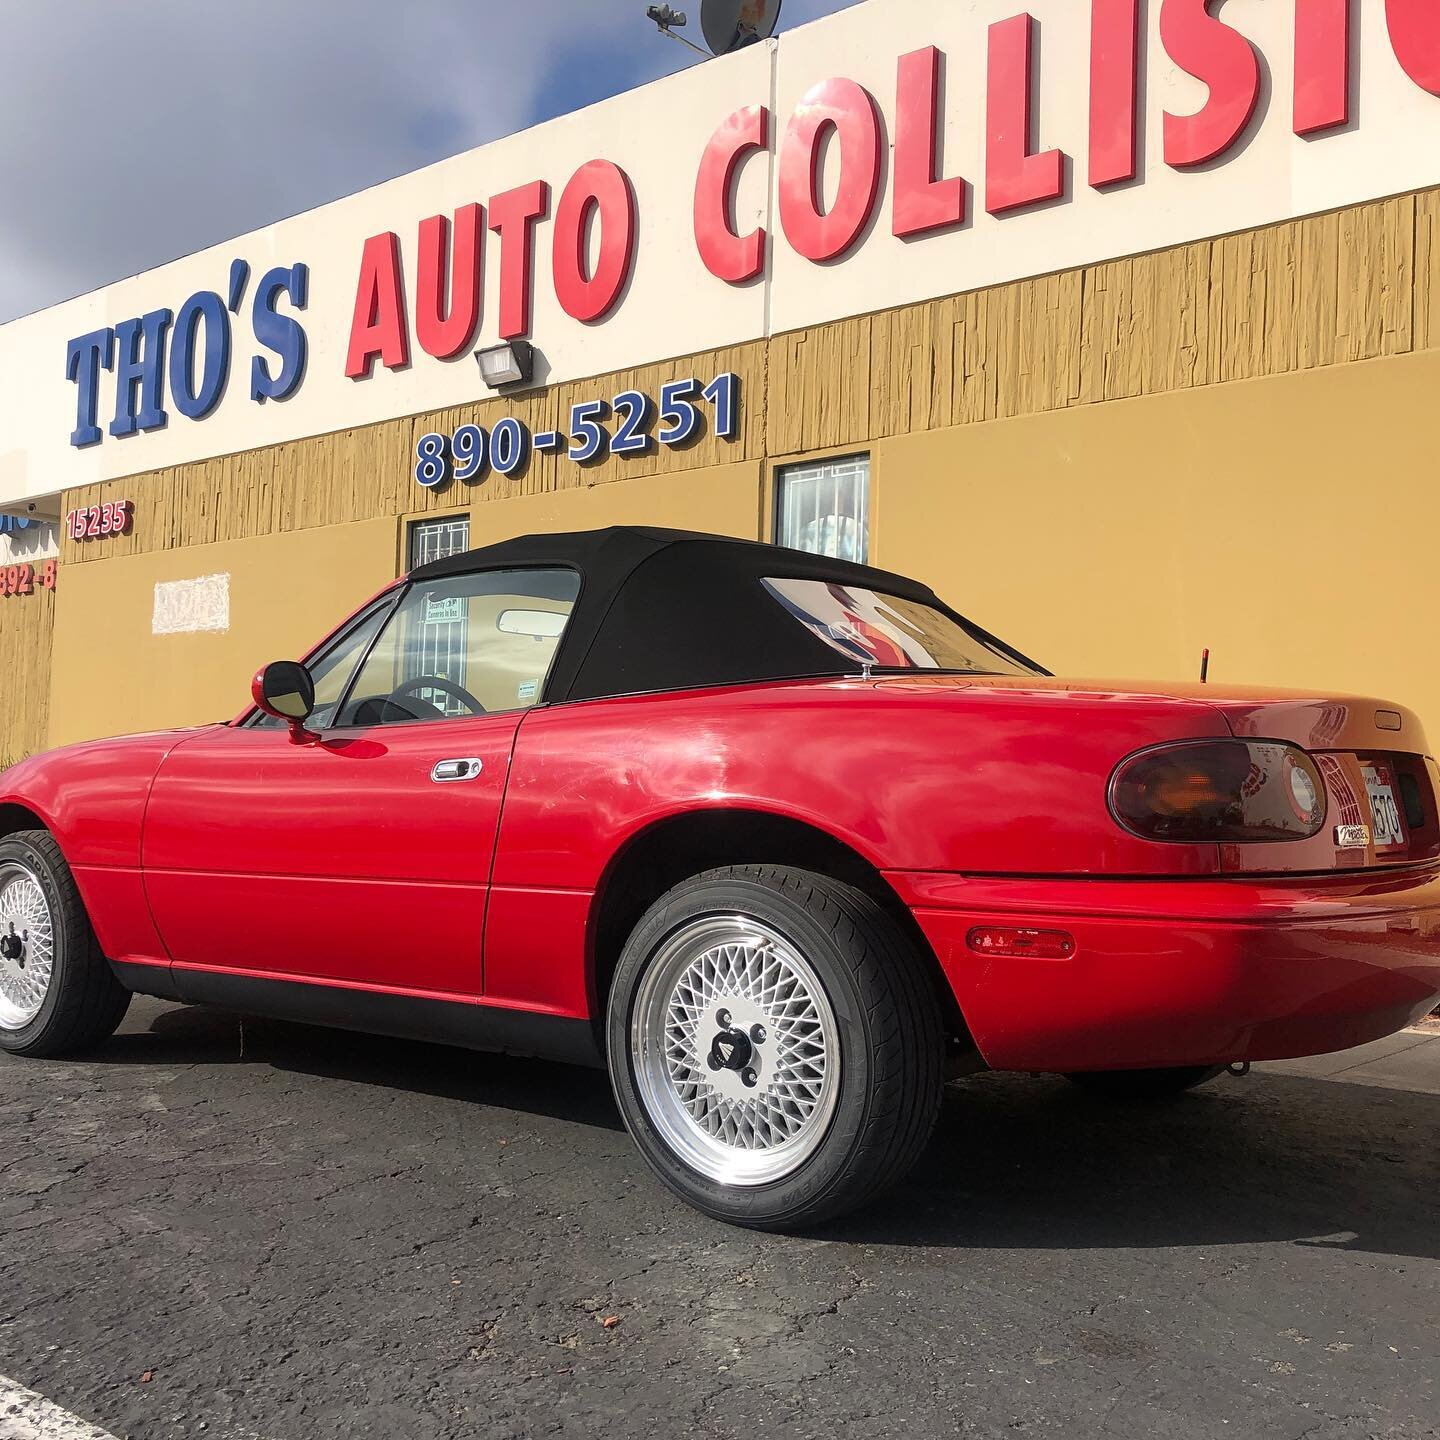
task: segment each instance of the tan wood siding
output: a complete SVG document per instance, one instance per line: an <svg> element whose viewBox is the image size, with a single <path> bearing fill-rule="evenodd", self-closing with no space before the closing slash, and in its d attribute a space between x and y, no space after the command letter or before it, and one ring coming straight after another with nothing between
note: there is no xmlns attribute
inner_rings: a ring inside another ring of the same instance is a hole
<svg viewBox="0 0 1440 1440"><path fill-rule="evenodd" d="M0 768L45 748L51 704L51 664L56 592L37 587L33 594L0 599L0 676L4 677L3 699L0 703ZM62 566L58 582L64 584L65 574Z"/></svg>
<svg viewBox="0 0 1440 1440"><path fill-rule="evenodd" d="M1427 191L1357 208L780 336L772 343L767 451L773 457L843 447L887 437L1399 354L1440 344L1440 248L1437 244L1440 191Z"/></svg>
<svg viewBox="0 0 1440 1440"><path fill-rule="evenodd" d="M553 493L609 481L696 470L764 457L764 344L758 343L511 397L504 397L146 474L67 492L66 508L130 497L137 507L131 534L97 542L62 541L62 558L75 563L385 517L456 509L485 501ZM651 454L589 467L575 466L563 453L534 456L522 474L508 479L491 472L479 483L452 483L435 492L413 481L415 443L430 430L448 433L471 421L489 428L509 414L525 422L531 433L566 429L572 404L636 389L657 398L662 385L691 372L705 384L726 370L738 373L741 383L740 436L734 441L719 440L709 429L685 448L654 447Z"/></svg>
<svg viewBox="0 0 1440 1440"><path fill-rule="evenodd" d="M127 496L137 502L134 533L98 544L61 541L67 564L381 517L445 510L623 480L867 444L884 438L1424 350L1440 343L1440 189L1259 230L853 319L718 352L137 476L69 493L67 507ZM727 444L707 434L685 450L663 449L582 469L561 454L537 455L521 475L425 491L412 478L414 444L424 433L516 415L534 431L564 429L572 403L633 388L656 395L662 384L689 371L705 381L728 369L742 376L741 437Z"/></svg>

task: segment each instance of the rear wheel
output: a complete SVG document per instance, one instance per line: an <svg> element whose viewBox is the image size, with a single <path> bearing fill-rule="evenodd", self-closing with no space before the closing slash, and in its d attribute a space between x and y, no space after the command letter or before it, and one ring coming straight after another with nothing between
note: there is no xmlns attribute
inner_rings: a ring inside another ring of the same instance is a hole
<svg viewBox="0 0 1440 1440"><path fill-rule="evenodd" d="M610 1073L622 1114L647 1163L685 1200L715 1218L758 1228L793 1229L836 1216L870 1201L909 1171L932 1132L941 1092L943 1044L937 1005L921 957L888 915L863 892L816 874L782 867L740 866L702 874L670 890L641 920L624 948L610 993L606 1026Z"/></svg>
<svg viewBox="0 0 1440 1440"><path fill-rule="evenodd" d="M1098 1097L1125 1100L1156 1100L1178 1095L1218 1077L1226 1067L1195 1066L1144 1070L1072 1073L1065 1077L1076 1086Z"/></svg>
<svg viewBox="0 0 1440 1440"><path fill-rule="evenodd" d="M130 999L101 952L70 871L53 836L43 830L14 834L0 842L0 1049L24 1056L54 1057L89 1049L113 1033L124 1015Z"/></svg>

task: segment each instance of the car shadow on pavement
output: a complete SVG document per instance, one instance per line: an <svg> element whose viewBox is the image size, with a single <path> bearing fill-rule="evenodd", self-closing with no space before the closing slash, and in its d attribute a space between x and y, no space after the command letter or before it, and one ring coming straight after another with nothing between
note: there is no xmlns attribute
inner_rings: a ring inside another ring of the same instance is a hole
<svg viewBox="0 0 1440 1440"><path fill-rule="evenodd" d="M1056 1077L985 1074L948 1088L935 1138L907 1183L881 1204L824 1233L860 1243L1005 1249L1142 1248L1274 1241L1400 1257L1440 1258L1440 1097L1295 1077L1254 1074L1240 1081L1227 1077L1167 1102L1140 1104L1097 1100Z"/></svg>
<svg viewBox="0 0 1440 1440"><path fill-rule="evenodd" d="M92 1058L103 1065L201 1065L264 1064L280 1070L541 1115L615 1132L624 1131L605 1074L599 1070L263 1018L243 1016L206 1008L168 1005L151 1016L136 1015Z"/></svg>
<svg viewBox="0 0 1440 1440"><path fill-rule="evenodd" d="M1278 1242L1402 1257L1440 1258L1440 1096L1271 1074L1221 1080L1164 1103L1128 1104L1097 1100L1056 1077L985 1073L948 1087L934 1138L909 1179L887 1198L860 1214L814 1230L814 1238L869 1245L1018 1250L1126 1249ZM194 1008L164 1006L149 1014L138 1006L124 1027L94 1058L99 1065L249 1065L458 1101L614 1132L623 1130L603 1072Z"/></svg>

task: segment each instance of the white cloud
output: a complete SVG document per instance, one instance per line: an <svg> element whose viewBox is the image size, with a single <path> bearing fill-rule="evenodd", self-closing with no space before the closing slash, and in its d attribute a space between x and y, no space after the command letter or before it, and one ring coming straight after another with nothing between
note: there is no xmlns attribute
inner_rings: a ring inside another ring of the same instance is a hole
<svg viewBox="0 0 1440 1440"><path fill-rule="evenodd" d="M686 51L656 38L640 0L245 0L0 0L0 322L389 178L685 64ZM837 9L854 0L787 0L785 29Z"/></svg>

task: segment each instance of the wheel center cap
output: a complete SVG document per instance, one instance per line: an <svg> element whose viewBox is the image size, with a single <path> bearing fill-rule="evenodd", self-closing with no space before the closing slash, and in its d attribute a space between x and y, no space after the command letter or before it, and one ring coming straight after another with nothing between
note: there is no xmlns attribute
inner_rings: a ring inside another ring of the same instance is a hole
<svg viewBox="0 0 1440 1440"><path fill-rule="evenodd" d="M711 1070L727 1069L739 1073L750 1065L753 1053L753 1046L749 1036L737 1029L717 1031L710 1049L709 1061Z"/></svg>

